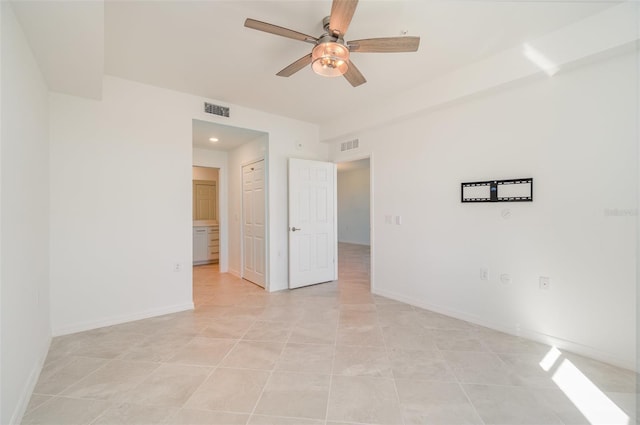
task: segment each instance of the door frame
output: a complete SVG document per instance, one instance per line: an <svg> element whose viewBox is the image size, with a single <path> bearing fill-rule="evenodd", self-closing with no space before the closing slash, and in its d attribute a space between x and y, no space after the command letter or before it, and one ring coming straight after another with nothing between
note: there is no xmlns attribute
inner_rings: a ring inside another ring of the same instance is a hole
<svg viewBox="0 0 640 425"><path fill-rule="evenodd" d="M244 250L244 196L242 196L243 186L243 178L244 176L242 171L245 166L253 164L262 161L264 162L264 179L265 203L264 207L265 215L265 236L264 240L265 258L265 275L264 290L269 292L270 273L269 272L269 258L270 254L269 243L269 210L268 169L268 161L265 155L248 161L241 162L239 171L240 175L240 185L239 189L241 194L240 199L240 271L239 269L240 278L244 279L244 265L245 261Z"/></svg>
<svg viewBox="0 0 640 425"><path fill-rule="evenodd" d="M334 161L336 164L356 161L364 159L369 159L369 190L370 200L369 204L370 232L370 268L369 272L370 276L370 289L372 294L375 293L375 279L374 272L375 268L374 265L375 255L374 240L375 230L374 197L374 157L373 153L358 155L346 158L335 159ZM336 227L336 244L338 244L337 231L337 224ZM336 199L337 197L337 177L336 179ZM337 213L336 215L336 225L337 223ZM336 266L337 268L338 261L336 261ZM336 201L336 210L338 205Z"/></svg>

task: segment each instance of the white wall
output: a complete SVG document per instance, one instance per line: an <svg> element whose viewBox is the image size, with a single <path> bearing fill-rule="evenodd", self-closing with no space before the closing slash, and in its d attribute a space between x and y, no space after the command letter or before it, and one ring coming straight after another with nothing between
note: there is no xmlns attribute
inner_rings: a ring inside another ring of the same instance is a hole
<svg viewBox="0 0 640 425"><path fill-rule="evenodd" d="M354 170L342 171L337 172L337 197L338 203L337 207L338 223L338 241L342 242L366 245L370 245L370 168L359 168Z"/></svg>
<svg viewBox="0 0 640 425"><path fill-rule="evenodd" d="M640 306L640 137L638 137L637 162L638 166L637 173L636 206L636 374L637 378L640 371L640 314L638 314L637 306ZM638 134L640 136L640 112L640 108L636 108L636 115ZM640 84L636 84L636 95L638 100L637 105L640 105ZM640 403L636 407L636 417L640 417L637 413L640 413ZM636 57L638 69L640 69L640 55Z"/></svg>
<svg viewBox="0 0 640 425"><path fill-rule="evenodd" d="M612 210L633 211L637 201L637 91L637 57L635 51L548 77L531 80L454 105L415 115L400 122L357 134L362 148L357 154L371 153L374 158L375 289L377 293L507 331L551 342L584 354L630 368L635 367L635 220L632 215L610 216ZM533 176L535 201L529 203L461 204L460 182ZM541 291L538 285L539 276L551 276L551 290ZM402 215L403 225L385 224L384 215ZM490 267L490 282L479 281L480 267ZM514 281L508 286L499 282L500 273L509 273ZM332 145L334 159L349 158ZM501 218L504 210L510 210L510 219Z"/></svg>
<svg viewBox="0 0 640 425"><path fill-rule="evenodd" d="M1 46L1 143L0 188L2 205L0 263L1 276L0 307L1 336L0 375L1 386L0 423L5 424L19 423L37 379L49 345L51 333L49 307L49 181L48 90L28 44L8 2L1 2L2 23Z"/></svg>
<svg viewBox="0 0 640 425"><path fill-rule="evenodd" d="M217 168L218 180L218 211L219 215L218 219L220 236L220 253L219 264L221 272L228 272L228 173L228 155L226 151L212 150L206 149L194 148L192 152L192 164L202 167L213 167Z"/></svg>
<svg viewBox="0 0 640 425"><path fill-rule="evenodd" d="M191 267L185 267L179 272L173 272L174 263L191 264L191 120L173 115L185 102L172 102L172 94L143 86L106 79L102 101L87 100L59 94L51 94L51 152L52 318L54 334L62 334L150 316L192 308Z"/></svg>
<svg viewBox="0 0 640 425"><path fill-rule="evenodd" d="M327 146L318 142L318 128L314 125L230 104L232 118L215 117L203 112L203 102L212 100L105 76L103 101L95 101L51 93L51 155L52 319L54 334L62 334L174 311L192 308L191 268L185 266L181 272L173 272L175 262L189 264L192 258L191 233L191 191L192 165L214 166L193 161L192 136L192 119L199 119L268 132L270 144L270 216L277 218L271 222L271 249L280 251L281 256L272 256L271 279L279 289L287 286L286 240L286 157L296 151L296 140L302 143L301 155L327 158Z"/></svg>

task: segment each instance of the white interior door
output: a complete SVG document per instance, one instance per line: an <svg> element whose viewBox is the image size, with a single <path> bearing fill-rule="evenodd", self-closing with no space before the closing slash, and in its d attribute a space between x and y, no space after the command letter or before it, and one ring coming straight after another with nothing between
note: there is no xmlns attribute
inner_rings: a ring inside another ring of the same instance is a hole
<svg viewBox="0 0 640 425"><path fill-rule="evenodd" d="M337 249L336 234L336 166L332 163L308 160L289 159L289 288L296 288L337 279L336 254Z"/></svg>
<svg viewBox="0 0 640 425"><path fill-rule="evenodd" d="M265 201L264 160L242 166L242 176L243 198L242 203L243 243L243 278L261 286L265 287Z"/></svg>

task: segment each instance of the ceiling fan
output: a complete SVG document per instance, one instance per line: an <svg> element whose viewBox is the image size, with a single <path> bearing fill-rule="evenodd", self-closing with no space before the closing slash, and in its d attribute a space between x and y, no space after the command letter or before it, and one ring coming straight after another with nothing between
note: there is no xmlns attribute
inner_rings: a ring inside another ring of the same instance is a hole
<svg viewBox="0 0 640 425"><path fill-rule="evenodd" d="M345 42L344 38L357 6L359 0L333 0L330 16L323 18L323 26L326 32L318 38L286 28L248 18L245 22L245 27L293 39L309 43L314 45L312 52L289 65L275 75L288 77L310 64L316 73L323 76L334 77L343 75L352 86L356 87L366 82L366 79L350 59L350 53L371 53L414 52L418 50L420 37L409 36L378 38L355 40Z"/></svg>

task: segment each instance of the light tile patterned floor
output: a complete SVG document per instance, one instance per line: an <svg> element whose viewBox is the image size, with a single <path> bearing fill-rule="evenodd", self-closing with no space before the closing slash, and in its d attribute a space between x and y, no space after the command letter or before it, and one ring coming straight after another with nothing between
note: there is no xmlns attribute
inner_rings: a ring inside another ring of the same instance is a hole
<svg viewBox="0 0 640 425"><path fill-rule="evenodd" d="M28 424L225 424L277 425L398 424L635 424L635 375L631 372L568 353L561 353L548 373L539 366L551 347L483 328L458 320L370 294L369 282L369 250L365 247L340 243L341 264L338 281L290 291L268 294L257 286L218 271L217 266L203 266L193 269L196 310L55 338L23 423ZM566 386L567 377L580 381L578 386Z"/></svg>

